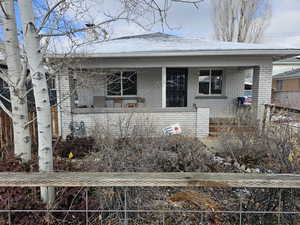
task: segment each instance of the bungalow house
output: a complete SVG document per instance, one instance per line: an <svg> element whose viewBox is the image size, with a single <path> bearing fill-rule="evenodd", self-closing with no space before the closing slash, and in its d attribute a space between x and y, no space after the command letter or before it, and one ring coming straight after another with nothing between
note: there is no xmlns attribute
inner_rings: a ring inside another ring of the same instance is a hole
<svg viewBox="0 0 300 225"><path fill-rule="evenodd" d="M300 109L300 68L292 70L288 70L290 71L280 73L273 76L272 89L272 102L275 104Z"/></svg>
<svg viewBox="0 0 300 225"><path fill-rule="evenodd" d="M230 118L235 116L236 108L235 104L237 97L243 96L245 76L249 71L253 71L253 106L256 119L261 119L264 111L264 104L271 102L272 75L272 65L273 61L283 57L289 57L300 54L300 50L281 48L258 44L231 43L179 37L160 33L152 34L124 37L88 46L68 58L59 55L48 57L54 63L67 62L56 79L57 95L60 108L59 113L61 128L61 135L65 137L73 131L84 129L89 136L96 128L100 130L109 129L114 134L120 134L120 124L127 126L130 119L131 129L142 127L151 126L152 131L159 132L164 128L174 124L180 125L183 133L200 138L209 135L209 120L213 118Z"/></svg>

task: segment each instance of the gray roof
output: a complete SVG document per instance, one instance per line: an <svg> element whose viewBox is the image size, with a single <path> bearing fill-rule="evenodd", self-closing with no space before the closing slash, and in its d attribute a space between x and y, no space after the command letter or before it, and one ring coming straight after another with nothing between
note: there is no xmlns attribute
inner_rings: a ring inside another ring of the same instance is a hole
<svg viewBox="0 0 300 225"><path fill-rule="evenodd" d="M280 64L278 65L283 64L300 64L300 56L295 56L293 57L292 57L276 61L276 62L273 63L275 64Z"/></svg>
<svg viewBox="0 0 300 225"><path fill-rule="evenodd" d="M300 78L300 69L294 69L296 70L291 70L286 72L280 73L273 76L273 79L283 79L296 78Z"/></svg>
<svg viewBox="0 0 300 225"><path fill-rule="evenodd" d="M275 47L272 45L258 44L242 43L226 42L196 38L188 38L160 33L153 33L141 35L123 37L93 44L89 44L78 48L74 56L105 57L119 57L152 56L186 56L209 55L258 55L287 56L291 56L300 54L300 49Z"/></svg>

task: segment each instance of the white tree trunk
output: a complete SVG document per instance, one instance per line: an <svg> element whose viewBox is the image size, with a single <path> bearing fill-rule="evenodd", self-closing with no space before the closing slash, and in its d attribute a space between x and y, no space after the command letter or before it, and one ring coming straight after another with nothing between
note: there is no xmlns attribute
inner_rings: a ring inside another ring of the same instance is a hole
<svg viewBox="0 0 300 225"><path fill-rule="evenodd" d="M12 111L12 115L14 138L14 151L15 155L20 155L23 161L27 161L31 159L31 139L29 129L26 125L28 121L28 114L27 99L25 95L26 91L25 82L22 81L24 76L25 76L22 72L21 62L20 51L17 33L14 4L14 0L9 0L2 2L7 16L3 15L3 24L4 28L5 44L7 59L7 63L10 88L10 96Z"/></svg>
<svg viewBox="0 0 300 225"><path fill-rule="evenodd" d="M39 165L39 170L42 172L49 172L53 171L53 160L52 141L51 118L51 113L48 89L46 77L46 72L43 63L43 57L41 53L41 47L40 40L39 36L36 31L34 16L32 4L32 0L19 0L18 2L22 21L23 29L24 40L25 50L27 56L32 82L35 100L37 116L38 134L38 143ZM54 188L41 188L41 196L44 201L48 203L54 201Z"/></svg>

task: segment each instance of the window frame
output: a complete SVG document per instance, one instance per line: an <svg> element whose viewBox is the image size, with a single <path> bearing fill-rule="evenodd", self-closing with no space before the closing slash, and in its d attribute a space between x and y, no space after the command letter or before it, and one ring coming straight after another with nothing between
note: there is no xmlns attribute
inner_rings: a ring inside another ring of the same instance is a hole
<svg viewBox="0 0 300 225"><path fill-rule="evenodd" d="M121 88L120 91L120 95L109 95L108 85L106 81L106 96L110 98L112 98L117 97L115 98L122 97L137 97L138 95L137 96L138 88L138 79L137 81L138 76L138 72L136 71L125 70L123 71L118 71L113 73L112 75L114 75L118 73L120 73L120 84ZM123 73L128 73L130 72L134 72L136 75L136 94L134 95L124 95L123 92Z"/></svg>
<svg viewBox="0 0 300 225"><path fill-rule="evenodd" d="M200 96L223 96L224 94L224 89L223 91L224 83L224 69L212 68L205 68L198 70L198 85L197 90L198 88L197 94ZM221 93L219 94L213 94L211 93L212 87L212 71L215 71L213 70L218 71L216 70L222 71L222 78ZM204 71L207 70L209 71L209 92L208 94L200 93L199 82L200 82L199 79L201 72L202 71Z"/></svg>

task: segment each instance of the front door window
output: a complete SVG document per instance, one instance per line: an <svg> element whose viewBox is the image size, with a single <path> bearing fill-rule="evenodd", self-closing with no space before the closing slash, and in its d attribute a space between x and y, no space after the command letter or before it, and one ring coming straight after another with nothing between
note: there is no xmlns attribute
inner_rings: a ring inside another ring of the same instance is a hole
<svg viewBox="0 0 300 225"><path fill-rule="evenodd" d="M187 82L188 70L185 68L169 68L168 67L167 72L166 99L166 106L169 107L186 107L187 105Z"/></svg>

